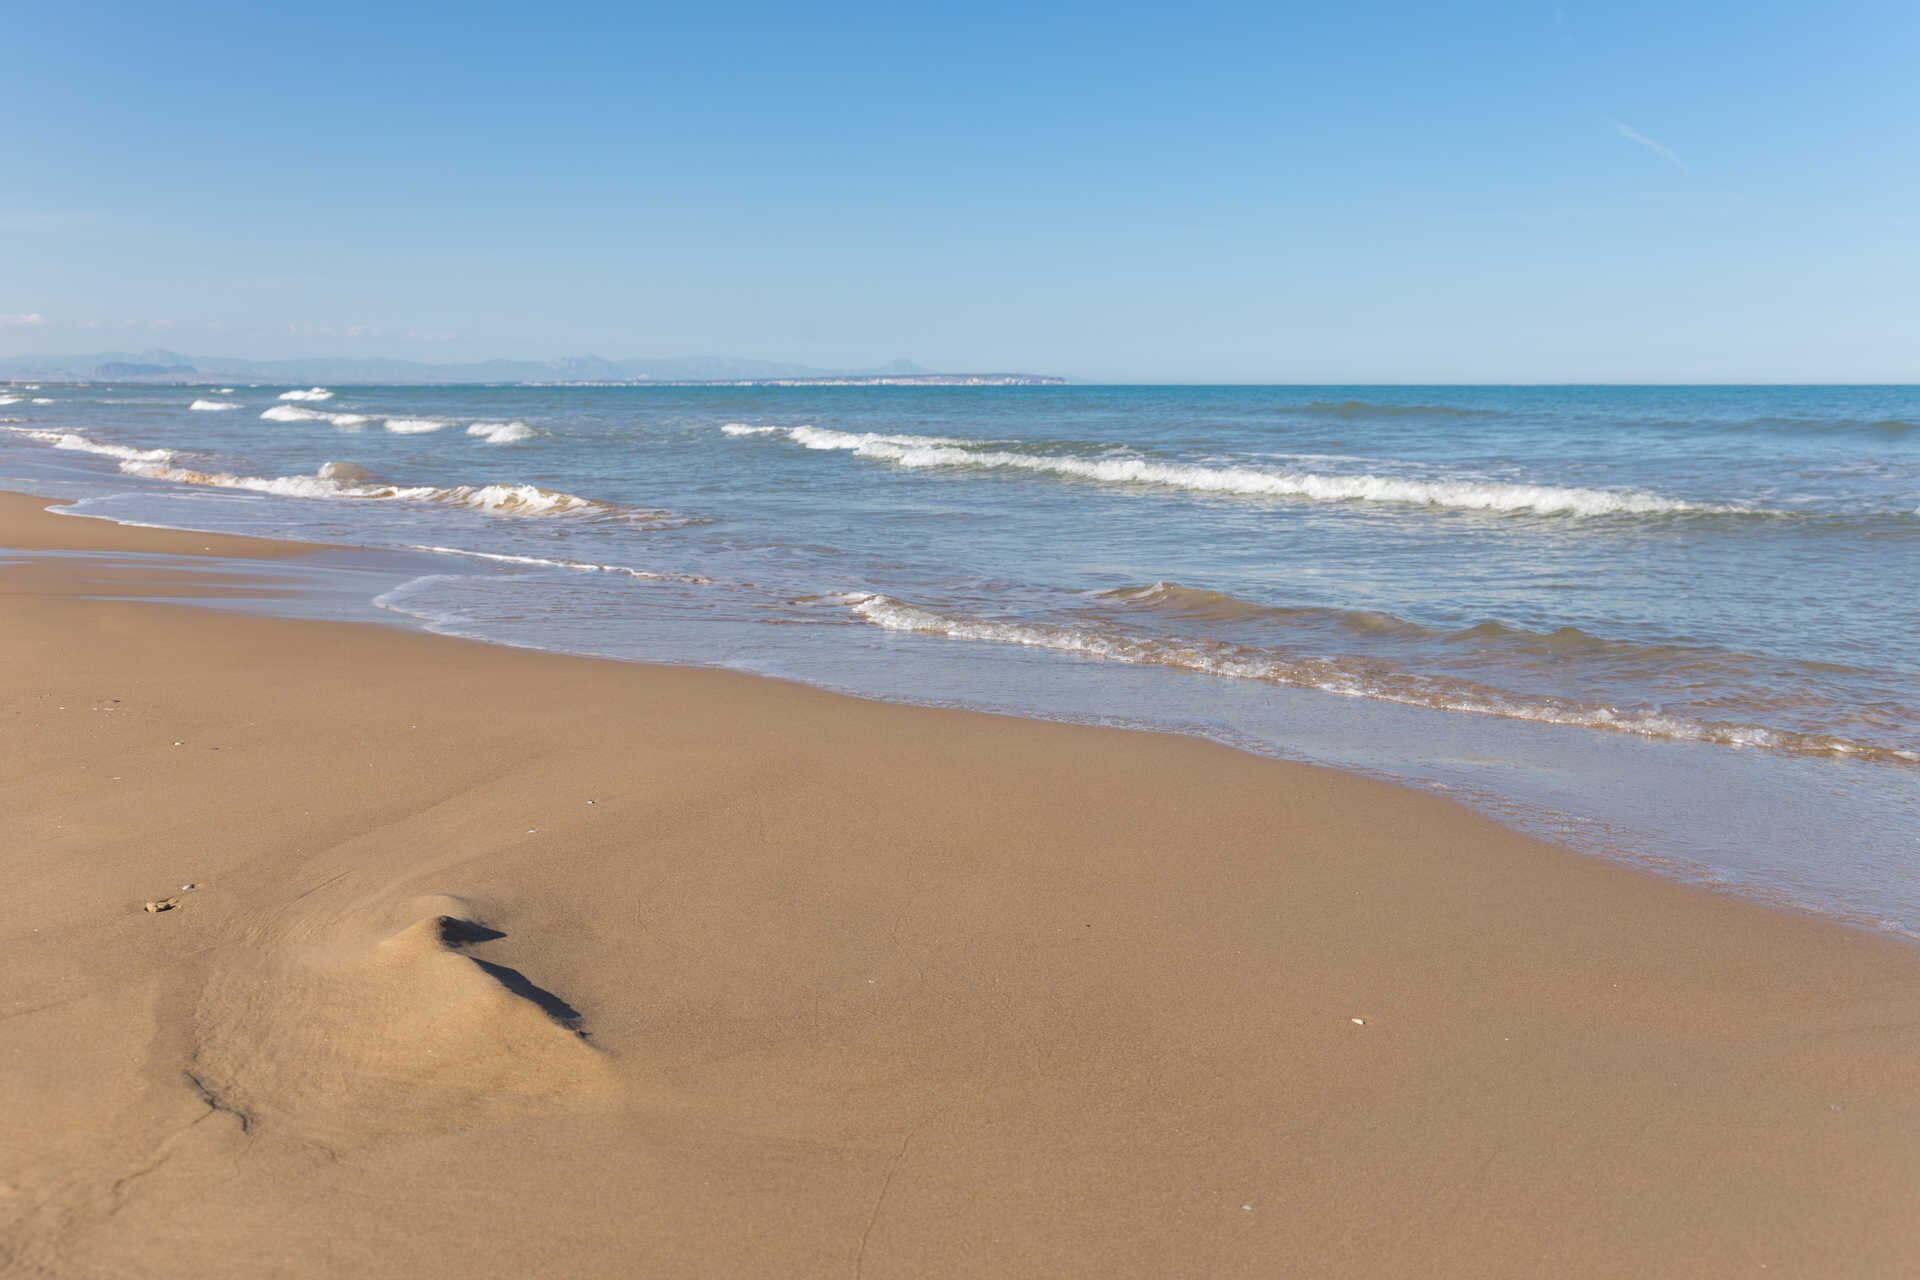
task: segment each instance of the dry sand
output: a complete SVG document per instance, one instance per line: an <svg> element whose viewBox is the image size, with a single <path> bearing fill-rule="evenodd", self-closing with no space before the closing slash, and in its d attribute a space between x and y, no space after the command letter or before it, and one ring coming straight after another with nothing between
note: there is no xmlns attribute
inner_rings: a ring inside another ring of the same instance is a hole
<svg viewBox="0 0 1920 1280"><path fill-rule="evenodd" d="M192 568L9 563L0 555L0 1269L45 1276L1255 1276L1914 1275L1920 1266L1920 949L1579 858L1413 791L1168 737L879 705L751 677L551 657L363 626L266 620L86 595L190 592ZM0 545L280 555L290 548L65 520L11 497L0 504Z"/></svg>

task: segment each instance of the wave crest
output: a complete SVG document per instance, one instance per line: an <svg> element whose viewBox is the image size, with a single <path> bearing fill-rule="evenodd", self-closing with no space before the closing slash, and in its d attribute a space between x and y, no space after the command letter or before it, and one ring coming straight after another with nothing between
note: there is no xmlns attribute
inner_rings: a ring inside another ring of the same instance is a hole
<svg viewBox="0 0 1920 1280"><path fill-rule="evenodd" d="M95 441L76 433L8 426L8 431L59 448L114 458L126 474L187 485L243 490L287 497L410 501L468 508L497 515L605 517L658 525L687 523L669 512L612 504L523 483L441 486L391 484L380 480L368 470L350 462L328 462L312 475L259 477L178 465L179 452L169 449L141 449Z"/></svg>
<svg viewBox="0 0 1920 1280"><path fill-rule="evenodd" d="M887 630L1028 647L1135 665L1157 666L1439 710L1621 732L1644 737L1909 765L1920 764L1920 751L1860 742L1836 736L1630 710L1544 695L1520 695L1475 681L1413 673L1383 660L1345 657L1301 657L1234 642L1144 636L1125 632L944 614L879 594L854 594L837 598L860 620Z"/></svg>
<svg viewBox="0 0 1920 1280"><path fill-rule="evenodd" d="M260 415L263 420L283 422L324 421L341 428L356 429L372 420L368 415L345 413L335 413L318 410L305 409L290 405L280 405L268 409Z"/></svg>
<svg viewBox="0 0 1920 1280"><path fill-rule="evenodd" d="M1583 517L1691 513L1758 513L1756 508L1694 503L1644 492L1478 480L1430 480L1368 474L1335 474L1163 462L1141 457L1083 457L1003 449L992 442L848 432L812 427L747 428L731 423L721 430L737 435L778 435L809 449L842 451L911 469L934 468L1023 471L1123 487L1174 489L1194 493L1298 499L1330 503L1386 503L1463 511Z"/></svg>
<svg viewBox="0 0 1920 1280"><path fill-rule="evenodd" d="M255 477L173 466L167 460L122 462L122 470L148 478L200 486L247 490L280 496L423 502L474 509L492 514L519 516L586 515L645 517L656 513L640 513L562 492L519 483L445 486L407 486L376 481L365 469L349 463L327 463L311 476Z"/></svg>
<svg viewBox="0 0 1920 1280"><path fill-rule="evenodd" d="M496 445L517 443L531 438L537 433L524 422L512 421L503 423L475 422L465 430L468 435Z"/></svg>
<svg viewBox="0 0 1920 1280"><path fill-rule="evenodd" d="M1437 634L1422 625L1383 611L1309 606L1281 606L1258 603L1223 592L1161 580L1145 586L1116 588L1092 593L1094 600L1171 617L1200 621L1267 621L1332 623L1345 630L1372 635L1423 637Z"/></svg>
<svg viewBox="0 0 1920 1280"><path fill-rule="evenodd" d="M316 402L330 400L335 393L325 388L316 386L306 390L296 389L281 393L278 398L284 401L307 401Z"/></svg>
<svg viewBox="0 0 1920 1280"><path fill-rule="evenodd" d="M554 568L580 572L603 573L649 581L665 581L696 585L712 585L713 580L702 576L682 573L644 570L625 565L476 551L467 549L435 545L415 544L412 549L427 552L535 568Z"/></svg>
<svg viewBox="0 0 1920 1280"><path fill-rule="evenodd" d="M113 458L124 463L159 463L175 457L176 451L164 448L142 449L96 441L77 433L15 427L8 427L15 434L39 441L55 448Z"/></svg>

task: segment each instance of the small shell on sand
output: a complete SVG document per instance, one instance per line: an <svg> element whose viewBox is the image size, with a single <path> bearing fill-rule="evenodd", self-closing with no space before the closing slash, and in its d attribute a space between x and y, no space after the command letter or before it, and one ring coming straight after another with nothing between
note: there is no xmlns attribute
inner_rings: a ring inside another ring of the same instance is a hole
<svg viewBox="0 0 1920 1280"><path fill-rule="evenodd" d="M172 910L179 906L179 900L176 896L154 901L149 901L144 904L144 910L148 913L157 913Z"/></svg>

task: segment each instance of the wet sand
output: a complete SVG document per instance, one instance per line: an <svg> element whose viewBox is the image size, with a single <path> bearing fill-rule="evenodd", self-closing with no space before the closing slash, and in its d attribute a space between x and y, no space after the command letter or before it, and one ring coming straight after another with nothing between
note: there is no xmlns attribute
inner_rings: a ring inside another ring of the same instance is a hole
<svg viewBox="0 0 1920 1280"><path fill-rule="evenodd" d="M50 517L35 499L0 498L0 547L167 553L172 563L0 559L0 794L7 879L0 960L0 1266L39 1276L1178 1276L1905 1275L1920 1269L1920 948L1569 854L1415 791L1173 737L876 704L748 676L548 656L368 626L271 620L112 598L255 590L228 560L300 555L302 547Z"/></svg>

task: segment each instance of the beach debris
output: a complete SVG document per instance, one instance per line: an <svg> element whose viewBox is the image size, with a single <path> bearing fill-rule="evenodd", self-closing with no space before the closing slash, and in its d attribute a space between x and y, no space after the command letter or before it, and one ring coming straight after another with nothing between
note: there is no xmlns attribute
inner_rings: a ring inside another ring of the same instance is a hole
<svg viewBox="0 0 1920 1280"><path fill-rule="evenodd" d="M149 901L144 904L144 910L148 913L158 913L173 910L180 905L179 897L168 897L159 900Z"/></svg>
<svg viewBox="0 0 1920 1280"><path fill-rule="evenodd" d="M1360 1017L1353 1017L1349 1019L1353 1025L1360 1026L1365 1026L1366 1022L1364 1018Z"/></svg>
<svg viewBox="0 0 1920 1280"><path fill-rule="evenodd" d="M196 890L197 885L191 881L180 886L182 892L192 892Z"/></svg>

